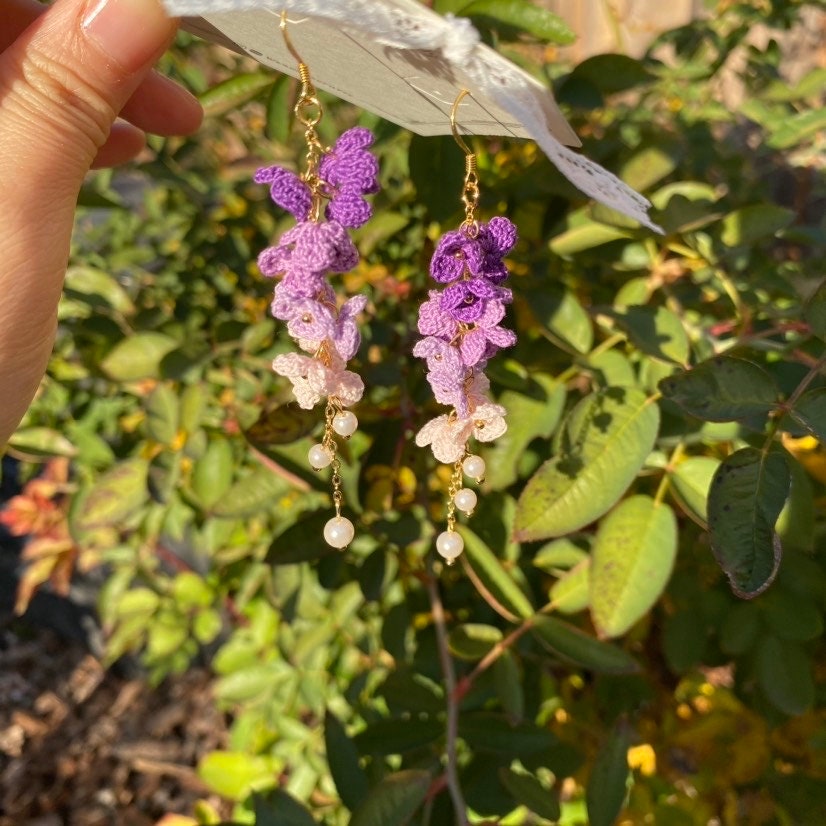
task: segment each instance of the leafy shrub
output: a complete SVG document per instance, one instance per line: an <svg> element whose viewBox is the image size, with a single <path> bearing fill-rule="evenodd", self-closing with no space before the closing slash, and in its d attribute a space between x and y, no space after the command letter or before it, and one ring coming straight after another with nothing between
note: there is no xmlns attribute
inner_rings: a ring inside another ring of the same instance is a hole
<svg viewBox="0 0 826 826"><path fill-rule="evenodd" d="M347 291L367 287L372 303L358 364L368 389L346 457L345 494L359 516L357 539L343 556L320 540L330 509L328 486L303 461L319 419L297 410L268 365L289 343L266 314L269 288L251 262L283 225L250 175L256 165L300 157L300 140L287 121L294 85L185 38L166 66L201 93L213 117L196 141L155 141L153 159L138 169L98 178L84 195L54 358L38 399L9 447L17 455L70 457L73 484L61 517L71 550L107 567L99 608L110 633L109 658L139 650L155 682L207 656L216 674L215 700L234 715L231 743L199 766L205 782L237 803L237 822L377 826L465 822L611 824L622 808L631 823L815 823L824 821L823 652L824 558L826 294L822 281L822 68L790 87L780 78L777 46L742 45L757 20L786 28L800 17L800 3L738 4L663 37L643 60L604 54L569 69L538 67L534 53L508 44L520 27L541 38L566 37L551 18L519 20L522 3L477 2L465 8L505 52L550 78L589 154L649 196L666 233L658 238L581 199L532 145L478 139L484 215L509 214L522 235L513 260L519 345L491 367L499 401L509 409L509 433L485 451L489 474L478 512L462 531L467 551L457 569L440 569L431 552L446 481L410 438L433 404L411 352L430 251L441 230L458 224L461 158L450 138L419 138L325 97L327 141L355 121L378 130L383 182L375 219L357 234L364 261L343 283ZM740 112L722 107L714 91L727 73L748 92ZM27 589L66 567L66 557L28 569ZM734 50L746 51L739 74L729 67Z"/></svg>

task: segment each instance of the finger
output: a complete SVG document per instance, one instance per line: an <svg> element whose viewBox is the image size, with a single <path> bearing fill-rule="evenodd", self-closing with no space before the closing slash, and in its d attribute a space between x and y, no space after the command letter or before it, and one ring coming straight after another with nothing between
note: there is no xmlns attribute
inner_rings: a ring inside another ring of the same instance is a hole
<svg viewBox="0 0 826 826"><path fill-rule="evenodd" d="M152 72L146 78L121 111L119 115L143 131L158 135L188 135L198 130L203 118L203 110L199 101L187 91L170 79L156 72Z"/></svg>
<svg viewBox="0 0 826 826"><path fill-rule="evenodd" d="M0 409L0 445L19 420L36 389L48 359L56 325L56 310L67 259L76 198L85 174L108 137L112 122L174 36L174 24L165 16L157 0L57 0L0 57L0 203L4 210L0 233L0 389L4 402Z"/></svg>
<svg viewBox="0 0 826 826"><path fill-rule="evenodd" d="M99 149L92 166L94 168L100 168L116 166L132 160L146 147L146 137L143 131L124 121L117 120L113 125L106 141Z"/></svg>
<svg viewBox="0 0 826 826"><path fill-rule="evenodd" d="M157 135L186 135L197 131L203 117L203 110L196 98L176 83L153 71L146 77L119 114L140 129ZM34 0L2 0L2 24L0 28L0 52L11 46L26 28L46 11L48 7Z"/></svg>

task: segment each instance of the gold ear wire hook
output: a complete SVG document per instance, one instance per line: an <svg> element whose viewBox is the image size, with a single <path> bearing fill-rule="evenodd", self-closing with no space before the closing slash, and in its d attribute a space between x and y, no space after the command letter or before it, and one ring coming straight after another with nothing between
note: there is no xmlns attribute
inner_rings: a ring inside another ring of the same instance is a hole
<svg viewBox="0 0 826 826"><path fill-rule="evenodd" d="M287 30L287 10L282 10L280 17L280 28L286 47L297 63L299 75L302 86L299 98L294 108L295 115L304 126L309 129L318 124L323 114L323 110L317 96L317 92L312 81L309 69L292 42ZM310 107L315 110L311 114L304 111Z"/></svg>
<svg viewBox="0 0 826 826"><path fill-rule="evenodd" d="M465 219L461 226L470 237L476 237L479 231L478 224L475 219L475 212L479 198L479 192L476 155L460 135L457 125L457 114L459 106L463 98L470 94L468 90L462 89L457 96L451 108L450 117L451 131L454 139L465 155L465 175L461 199L465 207Z"/></svg>

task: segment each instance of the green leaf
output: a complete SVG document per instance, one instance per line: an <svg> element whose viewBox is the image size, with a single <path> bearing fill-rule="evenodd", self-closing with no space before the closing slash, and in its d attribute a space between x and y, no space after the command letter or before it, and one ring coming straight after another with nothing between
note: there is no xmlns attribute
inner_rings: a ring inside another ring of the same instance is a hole
<svg viewBox="0 0 826 826"><path fill-rule="evenodd" d="M503 714L485 711L462 714L459 723L459 735L473 751L483 751L523 758L528 755L541 753L558 745L558 739L551 731L531 721L513 723Z"/></svg>
<svg viewBox="0 0 826 826"><path fill-rule="evenodd" d="M192 489L200 505L209 510L224 498L232 483L234 460L232 446L228 439L218 437L210 441L205 452L194 464L191 479Z"/></svg>
<svg viewBox="0 0 826 826"><path fill-rule="evenodd" d="M811 670L811 660L805 649L798 644L783 641L771 635L762 639L757 651L757 676L761 688L771 703L782 712L791 715L799 715L811 708L815 699L815 687Z"/></svg>
<svg viewBox="0 0 826 826"><path fill-rule="evenodd" d="M727 654L734 656L741 656L752 648L758 637L760 630L760 610L754 602L737 602L727 613L719 631L720 649Z"/></svg>
<svg viewBox="0 0 826 826"><path fill-rule="evenodd" d="M503 636L501 630L493 626L476 623L466 623L452 629L449 636L449 646L451 653L458 658L472 661L483 658Z"/></svg>
<svg viewBox="0 0 826 826"><path fill-rule="evenodd" d="M291 118L285 115L293 106L291 96L294 91L292 79L283 74L273 82L267 101L266 110L266 123L265 134L269 140L279 144L286 144L289 139L292 123Z"/></svg>
<svg viewBox="0 0 826 826"><path fill-rule="evenodd" d="M331 517L330 509L322 509L311 513L300 519L273 540L266 554L266 562L273 565L286 565L319 559L337 552L323 540L323 527Z"/></svg>
<svg viewBox="0 0 826 826"><path fill-rule="evenodd" d="M553 617L538 615L532 620L534 634L548 648L565 660L598 673L634 673L639 671L638 663L625 651L612 644L603 642L592 637L574 626Z"/></svg>
<svg viewBox="0 0 826 826"><path fill-rule="evenodd" d="M672 173L676 167L679 158L677 145L672 144L656 144L647 146L630 158L622 167L618 175L628 186L642 193ZM635 60L635 65L640 66Z"/></svg>
<svg viewBox="0 0 826 826"><path fill-rule="evenodd" d="M597 391L584 399L575 407L564 424L558 455L544 464L529 481L519 498L514 527L515 541L529 541L563 535L582 528L607 512L625 492L643 465L654 444L659 426L659 408L638 389L614 387Z"/></svg>
<svg viewBox="0 0 826 826"><path fill-rule="evenodd" d="M421 770L404 770L387 776L375 786L354 813L348 826L406 826L416 811L423 802L430 786L431 778L428 772Z"/></svg>
<svg viewBox="0 0 826 826"><path fill-rule="evenodd" d="M492 669L495 691L503 710L507 716L508 720L515 723L523 719L525 711L525 699L523 687L523 677L516 656L506 648L494 663Z"/></svg>
<svg viewBox="0 0 826 826"><path fill-rule="evenodd" d="M778 638L783 640L806 641L818 638L823 634L823 619L820 611L813 601L807 599L798 594L783 589L778 585L758 601L767 625Z"/></svg>
<svg viewBox="0 0 826 826"><path fill-rule="evenodd" d="M684 365L688 360L690 348L688 337L679 318L665 307L655 307L643 305L632 305L617 309L602 309L602 313L610 317L626 333L633 344L644 353L658 359Z"/></svg>
<svg viewBox="0 0 826 826"><path fill-rule="evenodd" d="M220 500L212 506L211 513L217 517L230 518L253 516L265 509L291 489L290 483L266 468L259 468L230 487Z"/></svg>
<svg viewBox="0 0 826 826"><path fill-rule="evenodd" d="M656 502L646 495L637 495L624 500L600 522L592 549L592 569L590 583L590 597L591 615L601 637L621 636L652 607L664 590L672 571L677 549L677 524L673 512L667 505Z"/></svg>
<svg viewBox="0 0 826 826"><path fill-rule="evenodd" d="M344 727L335 715L328 710L325 717L325 746L329 768L335 785L343 804L351 811L355 810L368 793L369 785L367 777L359 762L360 758L358 750L345 731Z"/></svg>
<svg viewBox="0 0 826 826"><path fill-rule="evenodd" d="M148 435L154 440L162 444L169 445L174 441L177 435L179 424L179 400L174 391L167 384L158 384L147 400L147 417L146 426Z"/></svg>
<svg viewBox="0 0 826 826"><path fill-rule="evenodd" d="M552 340L559 343L565 348L583 354L589 352L593 343L593 329L590 317L572 292L555 287L551 287L538 292L531 292L528 297L528 307L534 318L547 332Z"/></svg>
<svg viewBox="0 0 826 826"><path fill-rule="evenodd" d="M550 588L548 596L558 612L565 614L571 614L576 613L588 607L590 602L591 559L587 557L558 579Z"/></svg>
<svg viewBox="0 0 826 826"><path fill-rule="evenodd" d="M192 434L197 430L201 423L202 416L207 405L207 396L205 388L200 384L193 384L184 389L180 398L180 425L187 434Z"/></svg>
<svg viewBox="0 0 826 826"><path fill-rule="evenodd" d="M532 440L539 437L550 437L557 425L563 409L566 396L566 388L546 376L539 374L532 377L531 387L525 392L506 390L498 397L498 403L507 408L509 425L507 431L482 452L487 467L486 482L492 490L502 490L517 480L519 463L526 449Z"/></svg>
<svg viewBox="0 0 826 826"><path fill-rule="evenodd" d="M576 66L570 76L588 81L601 91L607 93L619 92L652 80L653 76L645 67L642 62L622 54L601 54L589 58L583 61Z"/></svg>
<svg viewBox="0 0 826 826"><path fill-rule="evenodd" d="M139 332L119 342L100 363L101 370L111 379L124 382L150 378L157 378L160 374L160 364L164 356L178 346L178 342L170 336L156 332Z"/></svg>
<svg viewBox="0 0 826 826"><path fill-rule="evenodd" d="M46 457L57 456L72 457L77 455L78 451L74 444L59 431L45 427L29 427L17 430L10 438L8 442L9 447L33 457Z"/></svg>
<svg viewBox="0 0 826 826"><path fill-rule="evenodd" d="M758 415L765 415L778 403L779 389L773 378L757 364L741 358L730 356L721 356L702 362L692 369L671 375L661 380L658 386L664 396L678 405L688 413L706 421L722 422L743 419Z"/></svg>
<svg viewBox="0 0 826 826"><path fill-rule="evenodd" d="M126 291L113 276L106 272L88 267L80 267L74 266L67 270L64 283L64 289L68 297L79 298L91 306L114 310L124 316L131 315L134 311L134 304Z"/></svg>
<svg viewBox="0 0 826 826"><path fill-rule="evenodd" d="M803 307L803 317L813 334L822 340L826 340L826 281L823 281Z"/></svg>
<svg viewBox="0 0 826 826"><path fill-rule="evenodd" d="M817 107L783 119L779 128L772 130L768 140L768 145L775 149L788 149L809 139L826 129L826 109Z"/></svg>
<svg viewBox="0 0 826 826"><path fill-rule="evenodd" d="M461 8L461 16L479 17L519 29L539 39L561 45L567 45L576 41L576 36L563 19L544 8L538 6L529 0L474 0Z"/></svg>
<svg viewBox="0 0 826 826"><path fill-rule="evenodd" d="M826 387L820 387L806 392L799 398L790 412L791 416L799 423L812 435L822 443L826 445Z"/></svg>
<svg viewBox="0 0 826 826"><path fill-rule="evenodd" d="M558 576L561 571L570 569L589 558L589 553L579 544L569 537L563 537L543 545L536 554L533 560L534 566ZM585 540L580 538L580 542Z"/></svg>
<svg viewBox="0 0 826 826"><path fill-rule="evenodd" d="M102 476L88 489L77 498L71 516L74 530L83 532L104 526L123 527L123 522L143 507L147 501L149 496L147 485L148 463L142 459L131 459L120 463Z"/></svg>
<svg viewBox="0 0 826 826"><path fill-rule="evenodd" d="M441 738L445 732L442 724L436 720L386 718L372 723L354 737L354 741L360 753L367 755L391 755L402 754L422 748Z"/></svg>
<svg viewBox="0 0 826 826"><path fill-rule="evenodd" d="M736 451L724 460L714 475L708 499L708 517L712 550L718 562L728 577L734 594L746 598L755 597L771 584L779 567L782 549L774 527L788 495L790 484L790 472L784 456L775 452L765 454L756 448L748 447Z"/></svg>
<svg viewBox="0 0 826 826"><path fill-rule="evenodd" d="M414 134L410 140L409 153L409 172L416 189L417 200L425 206L431 219L440 222L445 222L458 212L458 199L463 187L464 171L460 151L450 136L424 137ZM445 193L452 193L448 198Z"/></svg>
<svg viewBox="0 0 826 826"><path fill-rule="evenodd" d="M252 788L275 783L277 767L274 760L268 757L254 756L239 751L213 751L203 757L198 766L198 774L207 785L220 795L235 800L241 800L247 796Z"/></svg>
<svg viewBox="0 0 826 826"><path fill-rule="evenodd" d="M256 97L261 91L272 86L274 80L272 72L254 72L235 75L211 88L198 97L206 115L211 116L221 115L234 110Z"/></svg>
<svg viewBox="0 0 826 826"><path fill-rule="evenodd" d="M456 529L465 542L465 552L463 556L474 577L479 580L473 584L482 587L499 606L499 613L514 622L518 617L525 618L532 616L535 610L528 598L503 566L501 562L482 540L465 525L457 524Z"/></svg>
<svg viewBox="0 0 826 826"><path fill-rule="evenodd" d="M560 808L558 799L551 790L547 788L533 775L524 771L517 771L503 766L499 771L499 778L501 783L518 804L523 805L533 812L541 817L551 821L557 821L560 816Z"/></svg>
<svg viewBox="0 0 826 826"><path fill-rule="evenodd" d="M563 257L571 256L577 253L620 239L626 239L630 237L630 231L592 221L571 228L564 231L550 240L549 247L554 254Z"/></svg>
<svg viewBox="0 0 826 826"><path fill-rule="evenodd" d="M317 826L316 821L305 807L289 793L282 789L275 789L270 791L265 795L253 795L253 806L255 817L255 826Z"/></svg>
<svg viewBox="0 0 826 826"><path fill-rule="evenodd" d="M586 790L586 802L590 826L613 826L622 809L627 793L627 786L629 774L627 755L631 742L630 727L621 719L613 728L597 756L590 774Z"/></svg>
<svg viewBox="0 0 826 826"><path fill-rule="evenodd" d="M768 203L747 206L730 213L723 219L721 236L723 243L730 247L752 244L762 239L775 236L777 232L790 224L794 219L795 215L794 211Z"/></svg>
<svg viewBox="0 0 826 826"><path fill-rule="evenodd" d="M683 510L695 521L703 527L707 528L707 503L708 493L713 476L720 464L720 460L713 457L703 456L693 456L687 458L679 463L671 474L671 490Z"/></svg>

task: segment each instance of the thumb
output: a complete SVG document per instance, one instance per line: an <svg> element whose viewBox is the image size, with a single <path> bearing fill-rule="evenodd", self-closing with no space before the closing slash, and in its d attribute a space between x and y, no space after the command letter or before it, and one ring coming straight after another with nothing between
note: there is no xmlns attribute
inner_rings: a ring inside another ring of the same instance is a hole
<svg viewBox="0 0 826 826"><path fill-rule="evenodd" d="M119 112L173 37L175 24L166 17L157 0L58 0L0 55L0 289L0 398L0 447L23 414L45 370L56 327L56 311L66 267L76 199L83 179Z"/></svg>

